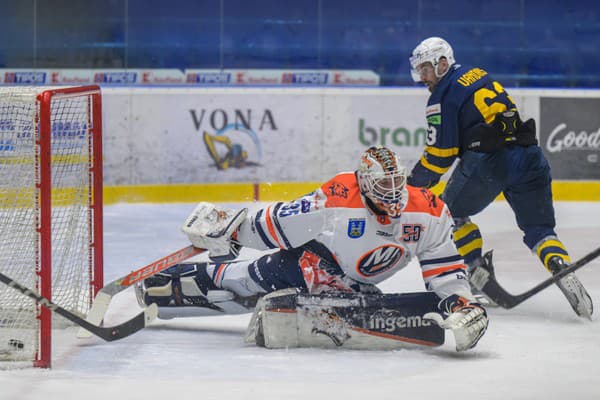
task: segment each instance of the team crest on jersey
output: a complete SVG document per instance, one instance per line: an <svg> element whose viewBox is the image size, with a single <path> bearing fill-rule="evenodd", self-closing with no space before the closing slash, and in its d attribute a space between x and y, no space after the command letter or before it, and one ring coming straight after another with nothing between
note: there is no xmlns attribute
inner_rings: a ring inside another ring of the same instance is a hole
<svg viewBox="0 0 600 400"><path fill-rule="evenodd" d="M348 196L349 189L344 185L338 182L334 182L328 187L329 195L343 198L347 198Z"/></svg>
<svg viewBox="0 0 600 400"><path fill-rule="evenodd" d="M348 220L348 228L347 233L349 237L354 239L359 238L364 235L366 223L365 219L361 218L353 218Z"/></svg>
<svg viewBox="0 0 600 400"><path fill-rule="evenodd" d="M385 272L394 267L400 260L405 253L404 248L396 245L385 245L376 248L362 256L357 263L357 270L362 276L369 277L375 276Z"/></svg>

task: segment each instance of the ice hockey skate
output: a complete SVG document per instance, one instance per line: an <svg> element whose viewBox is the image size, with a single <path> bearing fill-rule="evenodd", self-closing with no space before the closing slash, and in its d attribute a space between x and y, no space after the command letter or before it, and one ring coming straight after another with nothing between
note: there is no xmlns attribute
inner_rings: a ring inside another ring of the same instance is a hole
<svg viewBox="0 0 600 400"><path fill-rule="evenodd" d="M593 313L593 301L583 285L573 272L556 283L567 299L577 315L591 320L591 317ZM554 256L548 262L548 269L554 274L556 274L569 266L562 257Z"/></svg>
<svg viewBox="0 0 600 400"><path fill-rule="evenodd" d="M470 265L468 267L469 282L471 286L472 293L478 301L488 307L497 307L496 303L482 291L483 288L489 279L494 277L494 268L492 260L493 251L491 250L486 252L483 257L476 260Z"/></svg>

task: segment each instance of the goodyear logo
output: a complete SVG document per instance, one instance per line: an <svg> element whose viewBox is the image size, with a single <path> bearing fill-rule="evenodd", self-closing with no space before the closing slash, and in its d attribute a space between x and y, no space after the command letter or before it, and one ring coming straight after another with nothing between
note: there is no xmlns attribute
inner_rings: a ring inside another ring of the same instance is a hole
<svg viewBox="0 0 600 400"><path fill-rule="evenodd" d="M41 84L45 83L46 77L46 72L24 71L20 72L9 72L5 73L4 83L27 84Z"/></svg>
<svg viewBox="0 0 600 400"><path fill-rule="evenodd" d="M229 84L231 81L231 74L223 72L207 72L203 73L188 73L186 77L187 83L210 84L216 85Z"/></svg>
<svg viewBox="0 0 600 400"><path fill-rule="evenodd" d="M94 82L97 83L122 84L132 84L136 83L137 79L137 73L133 72L109 72L107 73L96 73L94 76Z"/></svg>
<svg viewBox="0 0 600 400"><path fill-rule="evenodd" d="M327 84L328 78L328 74L315 72L316 73L284 73L282 76L282 83L287 84L318 85L322 85Z"/></svg>

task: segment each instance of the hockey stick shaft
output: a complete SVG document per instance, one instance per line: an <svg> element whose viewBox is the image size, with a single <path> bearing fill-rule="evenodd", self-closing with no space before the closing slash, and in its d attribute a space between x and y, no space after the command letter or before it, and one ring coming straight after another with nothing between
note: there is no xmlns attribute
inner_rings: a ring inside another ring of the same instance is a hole
<svg viewBox="0 0 600 400"><path fill-rule="evenodd" d="M137 270L132 272L125 276L112 282L105 286L105 288L113 286L121 288L117 293L139 281L143 280L183 261L191 257L205 252L206 250L197 248L191 245L190 245L168 255L145 266Z"/></svg>
<svg viewBox="0 0 600 400"><path fill-rule="evenodd" d="M191 257L207 251L190 245L176 251L128 274L107 284L98 292L86 319L89 322L96 325L100 325L105 316L113 296L121 292L137 282L152 276ZM81 329L78 333L78 337L83 338L91 336Z"/></svg>
<svg viewBox="0 0 600 400"><path fill-rule="evenodd" d="M543 281L529 290L518 295L513 295L509 293L501 287L493 275L490 275L489 279L482 289L483 293L500 306L507 309L513 308L546 288L554 284L569 274L574 272L589 263L600 255L600 247L599 247L555 275Z"/></svg>
<svg viewBox="0 0 600 400"><path fill-rule="evenodd" d="M62 307L41 296L34 291L20 284L2 273L0 273L0 280L10 287L35 300L43 306L60 315L106 341L112 341L126 337L146 327L153 319L157 317L158 310L155 304L151 307L147 308L141 313L119 325L108 327L102 327L91 323Z"/></svg>

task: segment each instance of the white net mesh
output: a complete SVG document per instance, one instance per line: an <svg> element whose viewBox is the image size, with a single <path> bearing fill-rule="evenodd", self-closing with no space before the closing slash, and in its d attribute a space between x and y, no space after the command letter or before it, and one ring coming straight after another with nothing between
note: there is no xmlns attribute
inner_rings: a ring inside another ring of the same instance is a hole
<svg viewBox="0 0 600 400"><path fill-rule="evenodd" d="M51 110L51 181L52 301L72 311L86 315L91 300L92 260L90 245L92 239L90 202L91 196L90 182L89 95L53 98ZM39 292L37 273L41 240L36 227L41 222L39 213L40 199L36 184L38 180L35 141L39 131L39 105L36 100L37 91L32 88L0 88L0 271L16 281ZM4 284L0 284L0 360L34 360L38 351L39 333L38 311L35 302ZM54 320L53 326L64 325L66 320L59 317Z"/></svg>

